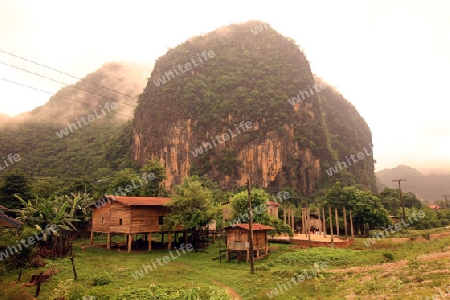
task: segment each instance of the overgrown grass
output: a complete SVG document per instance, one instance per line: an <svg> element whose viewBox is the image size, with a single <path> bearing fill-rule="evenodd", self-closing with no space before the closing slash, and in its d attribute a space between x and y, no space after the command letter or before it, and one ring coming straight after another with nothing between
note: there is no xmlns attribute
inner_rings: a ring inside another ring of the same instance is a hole
<svg viewBox="0 0 450 300"><path fill-rule="evenodd" d="M36 274L53 266L61 272L52 277L49 282L42 285L40 299L52 299L56 296L80 300L82 296L90 295L102 299L232 299L226 287L230 287L240 295L242 299L268 299L267 292L277 287L304 270L310 270L314 263L325 262L329 268L321 276L306 280L281 293L276 299L340 299L350 296L376 299L388 295L393 299L418 299L422 296L432 296L437 289L447 284L445 273L450 263L450 258L423 262L418 261L418 256L423 254L449 251L450 237L421 243L417 242L394 243L387 239L381 240L371 247L363 247L363 239L358 239L351 249L332 249L326 248L294 249L289 245L271 244L271 252L269 257L256 261L256 275L249 275L249 264L214 260L218 255L218 242L205 252L188 252L165 264L135 279L132 274L169 254L167 250L130 253L94 248L81 249L80 245L88 241L78 241L75 246L78 280L74 281L70 260L66 258L49 261L45 268L24 270L22 282L28 281L32 274ZM24 290L34 295L35 287L23 288L18 285L9 285L17 276L17 272L1 273L0 282L0 299L12 299L10 295L19 293ZM400 266L393 269L386 268L370 269L372 265L382 264L387 261L400 262ZM334 273L335 269L363 266L365 270ZM19 299L28 299L22 294Z"/></svg>

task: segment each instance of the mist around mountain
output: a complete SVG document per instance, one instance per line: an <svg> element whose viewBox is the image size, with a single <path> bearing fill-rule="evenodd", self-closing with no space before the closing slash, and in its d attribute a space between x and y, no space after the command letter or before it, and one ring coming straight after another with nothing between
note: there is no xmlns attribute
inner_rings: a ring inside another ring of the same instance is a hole
<svg viewBox="0 0 450 300"><path fill-rule="evenodd" d="M12 117L9 116L4 114L0 113L0 126L4 125L5 124L6 124L12 120Z"/></svg>
<svg viewBox="0 0 450 300"><path fill-rule="evenodd" d="M407 192L412 192L422 201L427 201L431 203L444 200L443 195L450 195L450 172L447 174L434 174L426 175L419 171L411 167L404 165L400 165L391 169L386 169L376 172L377 184L378 191L380 191L385 187L394 188L398 188L398 182L392 182L392 180L402 179L406 179L406 181L402 181L401 184L402 191ZM446 198L450 199L450 197Z"/></svg>
<svg viewBox="0 0 450 300"><path fill-rule="evenodd" d="M112 171L133 165L129 156L129 138L131 134L131 121L134 116L134 110L137 104L137 96L142 92L150 70L148 66L131 63L112 62L106 64L73 85L79 88L75 89L70 86L64 87L53 96L43 105L13 118L7 117L1 129L0 142L0 155L17 154L21 157L20 161L2 171L0 175L4 177L16 168L23 170L27 175L37 179L45 177L48 182L57 181L65 181L67 186L76 181L86 180L91 181L104 176ZM66 97L76 101L68 100L59 96ZM88 90L93 93L85 92L79 89Z"/></svg>
<svg viewBox="0 0 450 300"><path fill-rule="evenodd" d="M100 114L101 108L105 108L106 103L117 102L118 108L113 111L121 114L111 114L111 117L125 121L131 119L122 115L127 115L133 117L134 109L137 103L137 98L145 85L145 80L150 70L148 66L142 65L135 63L115 62L111 62L104 65L97 70L76 83L62 88L43 105L36 108L29 112L22 113L10 120L16 122L34 122L41 123L62 124L70 122L75 122L83 116L91 114L96 110Z"/></svg>

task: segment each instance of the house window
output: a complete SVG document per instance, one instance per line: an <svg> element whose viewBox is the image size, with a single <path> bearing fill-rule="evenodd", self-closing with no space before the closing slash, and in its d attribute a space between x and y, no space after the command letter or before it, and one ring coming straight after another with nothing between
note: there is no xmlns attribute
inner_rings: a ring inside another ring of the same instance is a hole
<svg viewBox="0 0 450 300"><path fill-rule="evenodd" d="M161 225L165 224L164 223L164 217L163 216L159 216L159 220L158 224Z"/></svg>
<svg viewBox="0 0 450 300"><path fill-rule="evenodd" d="M237 242L241 241L242 237L241 230L236 230L235 233L235 241L239 241Z"/></svg>
<svg viewBox="0 0 450 300"><path fill-rule="evenodd" d="M101 220L101 223L104 223L104 218L102 216Z"/></svg>
<svg viewBox="0 0 450 300"><path fill-rule="evenodd" d="M119 219L119 225L122 225L122 219Z"/></svg>

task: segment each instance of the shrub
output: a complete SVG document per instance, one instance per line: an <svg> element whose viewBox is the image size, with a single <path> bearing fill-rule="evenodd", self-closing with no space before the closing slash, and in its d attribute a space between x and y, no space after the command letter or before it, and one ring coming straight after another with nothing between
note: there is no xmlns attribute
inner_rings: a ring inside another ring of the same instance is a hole
<svg viewBox="0 0 450 300"><path fill-rule="evenodd" d="M384 258L385 258L386 262L392 261L394 260L393 253L390 251L386 251L382 253Z"/></svg>
<svg viewBox="0 0 450 300"><path fill-rule="evenodd" d="M108 284L112 281L111 280L107 275L101 275L99 276L95 276L92 283L93 286L103 286Z"/></svg>

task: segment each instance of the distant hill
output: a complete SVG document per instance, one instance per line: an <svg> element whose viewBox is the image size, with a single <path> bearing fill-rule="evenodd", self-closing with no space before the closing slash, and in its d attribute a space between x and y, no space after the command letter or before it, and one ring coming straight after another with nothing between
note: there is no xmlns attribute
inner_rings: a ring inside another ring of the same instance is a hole
<svg viewBox="0 0 450 300"><path fill-rule="evenodd" d="M3 125L0 137L0 155L20 154L20 161L2 171L0 179L15 168L23 169L26 174L35 177L47 176L72 180L83 177L88 177L93 180L99 177L96 173L101 172L108 174L112 170L129 166L131 162L129 155L129 144L131 132L131 125L138 96L143 89L151 68L135 64L113 62L106 64L73 85L78 88L85 89L110 99L91 94L69 86L63 88L50 98L47 103L31 111L9 119L7 123ZM117 107L109 112L105 109L107 102L112 103L117 101ZM113 111L132 117L130 118L112 113ZM67 97L76 101L71 101L58 96ZM100 109L95 107L103 107L105 114ZM108 87L102 89L99 85ZM128 97L122 94L126 94L133 97Z"/></svg>
<svg viewBox="0 0 450 300"><path fill-rule="evenodd" d="M413 168L404 165L400 165L392 169L386 169L376 172L378 190L382 190L386 186L390 188L398 188L398 183L391 181L395 179L405 179L407 180L401 183L402 191L409 192L413 192L420 200L433 202L443 200L442 194L450 194L450 174L439 174L425 175Z"/></svg>
<svg viewBox="0 0 450 300"><path fill-rule="evenodd" d="M33 111L23 113L15 117L13 121L17 121L24 122L29 121L41 123L64 124L71 122L75 122L77 118L91 114L95 111L95 107L103 107L109 102L117 101L118 107L115 112L133 117L135 107L137 103L137 97L142 91L145 86L146 78L151 69L143 65L132 63L111 62L104 65L99 69L84 78L73 85L67 86L58 91L55 95L51 97L47 103L32 110ZM111 114L112 117L128 120L126 117ZM100 109L97 109L97 113L101 113ZM66 99L67 97L75 101Z"/></svg>

